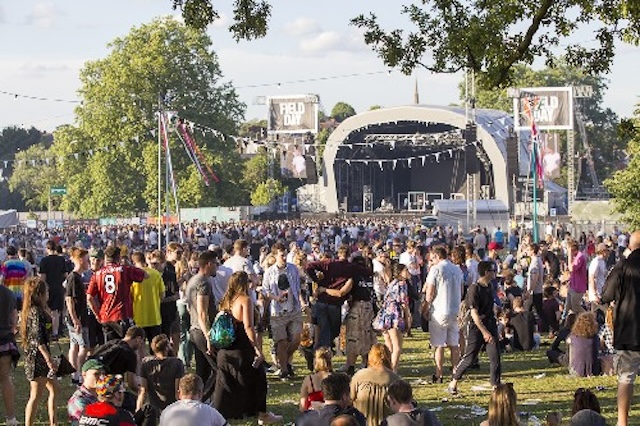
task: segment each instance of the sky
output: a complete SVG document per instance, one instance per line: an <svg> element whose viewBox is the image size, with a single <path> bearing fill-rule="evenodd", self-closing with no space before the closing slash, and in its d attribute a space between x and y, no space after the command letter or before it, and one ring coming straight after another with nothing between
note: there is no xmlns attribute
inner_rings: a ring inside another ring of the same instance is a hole
<svg viewBox="0 0 640 426"><path fill-rule="evenodd" d="M337 102L348 102L360 113L373 105L389 107L413 103L414 86L417 79L421 104L446 105L460 102L457 86L463 75L434 74L420 68L411 76L388 70L374 52L364 44L361 31L349 25L349 20L361 13L371 11L377 14L386 28L408 27L406 18L399 13L402 2L389 0L345 1L274 0L268 36L260 40L235 42L228 31L231 13L231 0L213 2L220 7L221 18L208 28L225 79L233 83L242 102L247 104L246 120L266 118L266 107L256 101L261 97L314 93L320 96L322 108L328 113ZM132 27L148 23L158 16L180 15L171 8L172 0L111 0L107 2L91 0L0 0L0 38L3 42L0 57L0 91L47 99L37 100L0 93L0 129L13 125L52 131L59 125L74 122L73 110L79 86L79 72L87 61L105 58L109 53L107 44L116 38L126 36ZM640 67L640 48L620 43L617 50L604 103L622 117L632 116L640 96L640 80L634 75ZM583 31L576 35L578 41L593 39L593 34ZM351 77L327 78L347 75L356 75Z"/></svg>

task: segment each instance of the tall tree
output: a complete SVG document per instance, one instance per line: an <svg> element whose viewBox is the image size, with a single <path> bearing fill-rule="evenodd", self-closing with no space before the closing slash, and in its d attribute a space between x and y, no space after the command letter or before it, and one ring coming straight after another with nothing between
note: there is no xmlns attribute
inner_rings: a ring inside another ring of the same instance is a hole
<svg viewBox="0 0 640 426"><path fill-rule="evenodd" d="M235 142L223 135L235 134L245 108L230 84L222 82L218 58L211 49L211 39L206 35L167 17L132 29L128 35L109 44L110 52L106 58L86 63L80 75L82 85L79 92L84 101L76 110L76 125L64 127L57 131L53 151L58 155L67 155L71 152L92 152L88 158L80 158L68 166L60 168L61 174L73 189L65 200L65 207L85 216L97 216L157 210L157 115L158 110L175 111L180 117L217 132L195 130L194 138L207 162L222 179L221 183L207 187L199 177L172 126L168 126L174 171L178 185L178 196L183 207L198 205L234 205L248 198L248 194L238 190L241 176L242 161L235 149Z"/></svg>
<svg viewBox="0 0 640 426"><path fill-rule="evenodd" d="M49 154L48 150L44 144L36 144L23 151L19 152L15 155L15 163L12 175L9 179L9 186L11 191L19 193L22 197L27 208L34 210L46 210L48 207L49 193L49 187L58 185L62 182L51 160L47 163L44 159L49 158Z"/></svg>
<svg viewBox="0 0 640 426"><path fill-rule="evenodd" d="M633 0L548 0L534 1L512 0L495 1L477 0L425 0L401 7L401 11L416 29L408 32L404 29L384 30L375 14L362 14L352 20L353 24L365 30L364 39L388 66L400 68L407 75L420 66L435 72L453 72L466 68L475 70L492 86L502 86L510 80L513 66L519 63L531 65L536 58L544 58L550 66L558 47L563 47L570 64L596 74L607 72L611 67L617 40L638 44L640 37L640 2ZM261 38L266 34L271 13L270 2L265 0L234 0L234 22L229 28L235 40ZM172 0L175 7L181 7L186 22L198 28L203 28L220 17L210 0ZM587 47L585 40L576 40L571 36L584 29L594 36L594 48Z"/></svg>
<svg viewBox="0 0 640 426"><path fill-rule="evenodd" d="M339 102L334 105L331 111L331 117L335 119L337 122L341 122L350 117L356 115L355 109L350 105L344 102Z"/></svg>

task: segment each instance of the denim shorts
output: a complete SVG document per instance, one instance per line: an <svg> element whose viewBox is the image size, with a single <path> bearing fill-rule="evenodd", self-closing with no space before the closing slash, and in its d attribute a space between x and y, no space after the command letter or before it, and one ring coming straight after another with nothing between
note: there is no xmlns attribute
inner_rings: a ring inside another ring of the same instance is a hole
<svg viewBox="0 0 640 426"><path fill-rule="evenodd" d="M74 328L72 324L70 324L68 320L65 320L68 329L70 342L71 344L75 344L81 347L89 347L89 327L82 327L81 333L77 333Z"/></svg>

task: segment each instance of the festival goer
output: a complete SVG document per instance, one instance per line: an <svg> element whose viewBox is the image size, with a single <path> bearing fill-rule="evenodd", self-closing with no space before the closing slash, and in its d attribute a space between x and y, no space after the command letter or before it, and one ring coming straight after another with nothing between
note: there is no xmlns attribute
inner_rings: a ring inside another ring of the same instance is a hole
<svg viewBox="0 0 640 426"><path fill-rule="evenodd" d="M271 329L272 329L272 338L276 346L276 352L279 369L277 373L282 380L295 375L289 361L299 347L302 328L302 307L305 303L300 290L300 279L297 267L293 264L286 261L286 255L284 246L277 243L271 248L277 262L265 271L262 286L262 295L269 300Z"/></svg>
<svg viewBox="0 0 640 426"><path fill-rule="evenodd" d="M408 283L410 279L410 275L405 265L395 263L393 266L393 275L394 279L388 286L382 306L373 323L373 328L383 332L385 343L391 353L391 369L396 372L402 350L403 334L410 326L411 320L409 310Z"/></svg>
<svg viewBox="0 0 640 426"><path fill-rule="evenodd" d="M78 426L79 421L86 407L98 401L96 389L100 377L106 373L104 367L98 360L90 359L85 362L82 366L82 383L72 395L68 402L68 416L72 426Z"/></svg>
<svg viewBox="0 0 640 426"><path fill-rule="evenodd" d="M409 383L403 380L397 380L390 384L387 390L386 401L390 410L395 413L385 418L380 425L383 426L442 426L437 417L429 409L417 407L414 403L412 389Z"/></svg>
<svg viewBox="0 0 640 426"><path fill-rule="evenodd" d="M56 248L58 247L52 239L46 242L46 250L47 256L42 259L40 263L39 270L40 279L47 283L49 296L48 302L48 306L51 311L52 325L52 340L57 340L59 333L60 315L64 307L64 290L63 283L67 274L67 266L66 261L63 256L58 255Z"/></svg>
<svg viewBox="0 0 640 426"><path fill-rule="evenodd" d="M459 364L454 368L453 379L448 386L447 391L452 394L457 394L457 384L465 372L477 358L480 349L485 345L490 364L490 381L492 386L499 385L501 373L500 352L498 345L497 325L493 307L493 298L491 283L497 273L494 261L481 261L478 266L478 272L480 276L477 282L471 285L467 293L466 304L470 312L471 319L467 321L467 331L465 352Z"/></svg>
<svg viewBox="0 0 640 426"><path fill-rule="evenodd" d="M82 279L82 275L89 267L88 251L74 247L71 251L71 259L74 265L74 270L66 277L65 292L66 311L65 322L68 330L70 343L68 355L70 363L77 370L72 376L72 382L79 385L80 379L80 371L87 357L89 345L89 328L86 290Z"/></svg>
<svg viewBox="0 0 640 426"><path fill-rule="evenodd" d="M528 272L528 277L525 295L529 303L529 309L534 308L540 320L542 328L545 328L548 322L544 314L543 305L544 270L543 262L539 254L540 250L538 243L530 243L528 249L528 253L530 260Z"/></svg>
<svg viewBox="0 0 640 426"><path fill-rule="evenodd" d="M490 398L488 414L488 419L482 422L479 426L521 426L518 420L517 403L517 396L512 383L506 383L504 384L498 384L493 390Z"/></svg>
<svg viewBox="0 0 640 426"><path fill-rule="evenodd" d="M201 377L205 385L203 397L206 402L214 392L217 368L216 363L216 352L208 336L217 312L215 299L208 278L216 274L218 263L217 255L211 251L205 251L198 256L198 273L189 280L185 292L191 322L190 337L195 348L194 352L196 367L196 374Z"/></svg>
<svg viewBox="0 0 640 426"><path fill-rule="evenodd" d="M324 396L325 402L321 409L313 410L309 410L301 414L295 421L295 426L325 426L331 423L333 419L343 414L355 417L359 426L367 426L366 419L362 413L351 406L350 389L350 380L349 376L343 373L332 373L322 381L321 389Z"/></svg>
<svg viewBox="0 0 640 426"><path fill-rule="evenodd" d="M324 260L307 264L305 269L310 278L321 287L338 290L344 286L349 279L355 276L370 276L372 272L361 266L353 264L348 261L350 251L348 246L342 244L337 250L337 260ZM315 347L332 347L334 339L339 335L341 323L341 307L346 298L332 296L327 293L319 294L314 309L314 315L317 320L319 329L318 336L315 343Z"/></svg>
<svg viewBox="0 0 640 426"><path fill-rule="evenodd" d="M158 262L158 269L162 274L162 280L165 288L164 295L160 308L161 312L161 332L170 338L174 348L178 348L180 340L180 324L178 316L178 310L176 302L180 297L179 288L179 278L176 272L176 265L180 260L184 251L181 245L175 242L170 242L166 248L166 257L160 252L152 252L152 261Z"/></svg>
<svg viewBox="0 0 640 426"><path fill-rule="evenodd" d="M189 373L179 380L178 393L179 400L168 406L162 413L160 419L159 426L224 426L228 425L226 419L212 406L202 403L204 389L204 385L202 379L198 375Z"/></svg>
<svg viewBox="0 0 640 426"><path fill-rule="evenodd" d="M143 410L148 398L148 402L154 414L155 418L159 417L160 413L169 405L175 402L180 379L184 376L185 372L184 366L181 360L175 357L172 348L171 342L166 334L161 334L154 337L151 343L152 355L142 360L140 371L140 383L136 406L136 412Z"/></svg>
<svg viewBox="0 0 640 426"><path fill-rule="evenodd" d="M96 387L98 402L88 405L85 409L79 421L79 426L93 426L97 425L104 426L136 426L135 421L131 413L125 409L121 408L124 398L125 390L121 380L118 376L108 374L100 377Z"/></svg>
<svg viewBox="0 0 640 426"><path fill-rule="evenodd" d="M105 251L105 258L106 264L99 270L92 275L87 292L89 305L93 312L97 314L97 319L102 325L105 341L115 340L123 338L128 328L132 327L133 311L133 305L131 297L131 286L133 282L140 282L149 276L144 270L134 267L120 264L120 248L111 245Z"/></svg>
<svg viewBox="0 0 640 426"><path fill-rule="evenodd" d="M576 390L574 394L574 398L571 411L571 416L575 415L578 412L585 409L591 410L600 413L601 411L600 404L596 395L590 390L586 388L581 387Z"/></svg>
<svg viewBox="0 0 640 426"><path fill-rule="evenodd" d="M517 297L513 300L512 305L513 313L508 321L513 330L513 337L511 343L511 347L516 350L523 351L528 351L533 349L538 345L534 338L537 327L533 313L524 309L524 304L521 297Z"/></svg>
<svg viewBox="0 0 640 426"><path fill-rule="evenodd" d="M7 426L17 426L15 407L15 391L12 376L12 367L16 366L20 355L16 343L15 336L18 325L18 313L15 293L8 288L0 285L0 390L2 394L3 401Z"/></svg>
<svg viewBox="0 0 640 426"><path fill-rule="evenodd" d="M314 402L324 402L324 398L322 393L321 386L322 381L333 372L332 361L332 352L330 348L319 348L314 352L313 373L304 378L301 386L300 395L300 411L305 411L312 408Z"/></svg>
<svg viewBox="0 0 640 426"><path fill-rule="evenodd" d="M567 266L570 273L569 289L566 301L567 305L565 310L574 312L578 314L584 311L582 304L582 300L588 287L587 266L586 256L579 250L579 244L574 240L570 240L568 249Z"/></svg>
<svg viewBox="0 0 640 426"><path fill-rule="evenodd" d="M0 285L3 285L10 289L14 294L18 311L22 309L23 291L24 284L29 274L29 263L18 258L18 254L15 247L9 245L6 250L7 259L0 266Z"/></svg>
<svg viewBox="0 0 640 426"><path fill-rule="evenodd" d="M105 343L104 336L101 325L97 319L98 315L92 309L87 297L88 325L89 343L88 354L93 354L96 347ZM101 250L93 248L89 252L90 269L86 271L82 274L83 283L85 287L87 291L92 275L102 267L104 260L104 252Z"/></svg>
<svg viewBox="0 0 640 426"><path fill-rule="evenodd" d="M145 255L141 252L136 251L132 254L131 259L135 267L145 271L148 276L140 282L134 281L131 286L131 295L133 306L133 318L135 325L144 329L147 341L150 346L154 338L162 333L161 326L162 322L161 311L161 302L165 294L165 286L161 274L153 266L149 267L146 262ZM152 262L156 259L150 259Z"/></svg>
<svg viewBox="0 0 640 426"><path fill-rule="evenodd" d="M600 299L607 275L608 271L606 264L606 259L608 256L608 247L603 243L599 243L596 248L595 252L596 256L590 261L588 269L588 299L591 304L591 311L599 310L606 311L606 306L602 306Z"/></svg>
<svg viewBox="0 0 640 426"><path fill-rule="evenodd" d="M234 317L235 339L230 347L218 350L216 386L213 396L213 403L225 418L241 418L246 415L253 416L257 414L260 424L278 423L283 418L267 411L267 379L262 363L264 359L261 348L257 344L253 320L254 316L253 303L249 294L249 277L246 272L240 271L233 274L229 280L229 285L219 307L220 311L228 312Z"/></svg>
<svg viewBox="0 0 640 426"><path fill-rule="evenodd" d="M26 377L30 384L30 394L25 410L25 425L32 426L35 422L35 415L45 387L49 394L47 403L49 424L53 426L57 425L56 399L60 389L60 385L56 378L56 373L58 366L52 356L49 345L52 340L52 318L47 308L48 296L48 285L39 278L32 278L25 283L22 318L20 326L20 334L22 346L25 352L24 368Z"/></svg>
<svg viewBox="0 0 640 426"><path fill-rule="evenodd" d="M600 374L600 364L598 358L599 349L598 326L594 314L590 312L583 312L577 316L575 324L573 325L571 333L567 341L569 348L569 372L573 375L581 377L588 377Z"/></svg>
<svg viewBox="0 0 640 426"><path fill-rule="evenodd" d="M460 357L459 348L459 338L460 332L457 319L463 292L463 273L459 267L448 260L446 249L442 246L436 246L431 249L432 264L429 270L424 289L426 301L429 307L430 315L429 327L431 347L435 348L434 354L435 364L435 372L432 377L432 383L442 383L443 373L444 349L449 347L452 367L457 366Z"/></svg>
<svg viewBox="0 0 640 426"><path fill-rule="evenodd" d="M616 350L616 354L618 381L617 403L618 409L618 426L627 426L630 406L633 395L633 388L637 373L640 368L640 329L637 325L637 320L640 316L640 274L636 271L640 271L640 231L634 231L629 239L628 248L631 252L626 259L619 261L608 276L601 297L602 303L608 303L615 302L614 313L614 346Z"/></svg>
<svg viewBox="0 0 640 426"><path fill-rule="evenodd" d="M350 393L353 406L365 415L368 426L376 426L380 424L385 417L391 414L389 407L384 403L389 385L400 378L392 369L391 353L387 347L381 343L377 343L372 346L368 356L368 367L357 371L352 378L350 386Z"/></svg>

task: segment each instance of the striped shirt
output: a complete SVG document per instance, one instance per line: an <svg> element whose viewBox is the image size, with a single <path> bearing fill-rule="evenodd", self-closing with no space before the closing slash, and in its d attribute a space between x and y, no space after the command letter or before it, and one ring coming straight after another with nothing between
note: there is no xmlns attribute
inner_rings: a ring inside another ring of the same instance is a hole
<svg viewBox="0 0 640 426"><path fill-rule="evenodd" d="M28 272L27 265L22 260L16 259L9 259L4 262L0 269L0 274L3 278L4 285L10 289L15 295L17 300L21 301L23 297L23 288Z"/></svg>

